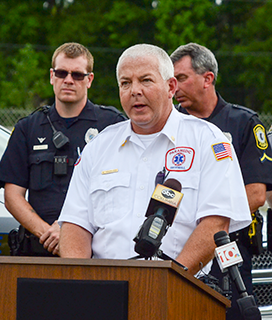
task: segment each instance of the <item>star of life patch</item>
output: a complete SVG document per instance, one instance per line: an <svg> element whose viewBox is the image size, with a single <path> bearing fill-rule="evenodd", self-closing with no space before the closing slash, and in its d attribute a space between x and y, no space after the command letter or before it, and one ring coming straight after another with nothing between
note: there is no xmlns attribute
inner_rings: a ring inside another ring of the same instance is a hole
<svg viewBox="0 0 272 320"><path fill-rule="evenodd" d="M233 159L232 154L231 146L230 143L222 142L220 143L219 143L212 145L212 149L216 159L218 161L229 158L232 160Z"/></svg>
<svg viewBox="0 0 272 320"><path fill-rule="evenodd" d="M190 170L194 161L195 151L193 148L189 147L181 146L182 147L177 147L169 150L166 154L165 162L165 166L168 171L183 172Z"/></svg>

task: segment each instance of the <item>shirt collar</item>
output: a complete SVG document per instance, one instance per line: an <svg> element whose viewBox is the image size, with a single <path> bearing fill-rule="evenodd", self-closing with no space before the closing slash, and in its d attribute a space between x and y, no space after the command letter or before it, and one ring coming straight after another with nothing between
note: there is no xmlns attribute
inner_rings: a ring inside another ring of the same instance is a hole
<svg viewBox="0 0 272 320"><path fill-rule="evenodd" d="M178 132L178 130L180 123L181 114L176 110L174 105L165 125L161 131L159 135L165 135L175 147L177 138ZM126 126L123 132L123 133L120 137L120 147L124 147L128 141L133 141L131 142L137 143L138 139L136 135L132 129L131 122L131 120L125 121Z"/></svg>
<svg viewBox="0 0 272 320"><path fill-rule="evenodd" d="M76 116L75 118L80 119L85 119L95 121L97 121L97 116L95 106L90 100L87 100L86 104L77 118ZM60 117L57 111L54 103L50 108L48 113L51 121L53 122L59 120L60 118ZM48 121L46 117L45 118L43 121L43 123L48 123Z"/></svg>

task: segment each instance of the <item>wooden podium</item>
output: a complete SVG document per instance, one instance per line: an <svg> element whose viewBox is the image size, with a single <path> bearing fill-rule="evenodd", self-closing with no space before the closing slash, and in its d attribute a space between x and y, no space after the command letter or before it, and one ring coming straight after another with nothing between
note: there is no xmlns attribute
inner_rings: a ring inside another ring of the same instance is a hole
<svg viewBox="0 0 272 320"><path fill-rule="evenodd" d="M128 281L128 320L184 320L188 319L193 320L218 320L225 319L226 307L230 307L230 301L220 294L189 274L177 265L171 261L131 260L107 260L85 259L72 259L37 257L22 257L0 256L0 320L16 320L16 314L17 278L52 279L103 280Z"/></svg>

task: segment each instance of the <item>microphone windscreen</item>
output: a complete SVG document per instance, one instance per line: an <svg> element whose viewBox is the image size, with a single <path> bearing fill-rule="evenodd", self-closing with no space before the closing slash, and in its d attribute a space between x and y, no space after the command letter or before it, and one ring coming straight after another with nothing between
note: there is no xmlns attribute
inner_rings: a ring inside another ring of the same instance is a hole
<svg viewBox="0 0 272 320"><path fill-rule="evenodd" d="M226 244L230 242L230 239L227 233L225 232L227 231L220 231L215 234L214 235L214 240L216 245L219 246Z"/></svg>
<svg viewBox="0 0 272 320"><path fill-rule="evenodd" d="M178 180L170 178L171 179L167 179L164 183L163 185L179 192L181 192L182 187L181 184Z"/></svg>

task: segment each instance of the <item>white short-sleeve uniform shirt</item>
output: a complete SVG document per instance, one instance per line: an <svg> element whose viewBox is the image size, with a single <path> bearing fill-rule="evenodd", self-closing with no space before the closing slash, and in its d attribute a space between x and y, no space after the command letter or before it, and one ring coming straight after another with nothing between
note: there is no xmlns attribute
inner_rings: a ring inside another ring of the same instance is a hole
<svg viewBox="0 0 272 320"><path fill-rule="evenodd" d="M192 232L203 217L217 215L231 218L229 232L243 228L250 224L251 220L245 189L238 162L233 148L221 131L216 126L191 116L182 114L173 109L164 127L147 148L132 130L130 120L109 126L90 142L86 145L81 157L76 164L65 202L59 219L60 223L65 221L77 224L93 234L92 247L94 258L125 259L135 256L133 239L144 221L146 212L150 199L155 187L155 176L165 167L169 173L168 178L178 179L182 186L182 191L184 195L174 221L162 241L161 250L173 259L177 257Z"/></svg>

